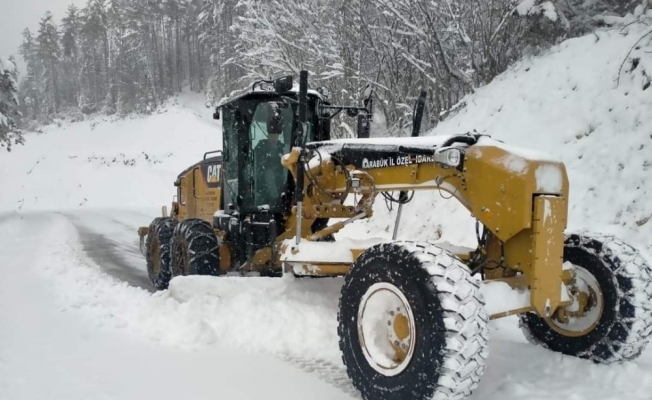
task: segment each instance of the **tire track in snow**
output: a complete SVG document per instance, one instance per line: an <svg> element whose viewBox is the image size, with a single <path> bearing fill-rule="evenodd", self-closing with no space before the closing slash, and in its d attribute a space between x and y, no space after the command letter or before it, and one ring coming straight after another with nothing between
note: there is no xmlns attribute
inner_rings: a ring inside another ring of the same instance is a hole
<svg viewBox="0 0 652 400"><path fill-rule="evenodd" d="M343 365L339 366L325 360L284 356L280 356L281 359L309 374L314 374L321 380L331 386L340 390L354 398L361 399L361 396L350 380Z"/></svg>
<svg viewBox="0 0 652 400"><path fill-rule="evenodd" d="M79 234L81 243L84 251L88 256L108 274L131 285L145 289L150 292L154 292L154 288L150 281L146 271L139 269L125 259L121 252L126 251L133 254L140 254L139 249L135 246L131 247L90 229L81 222L81 217L76 215L60 213L72 223Z"/></svg>

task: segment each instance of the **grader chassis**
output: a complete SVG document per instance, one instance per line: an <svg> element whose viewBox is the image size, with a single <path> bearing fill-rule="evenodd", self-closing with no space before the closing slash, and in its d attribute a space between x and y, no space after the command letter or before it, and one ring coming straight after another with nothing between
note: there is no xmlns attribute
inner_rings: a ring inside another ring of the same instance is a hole
<svg viewBox="0 0 652 400"><path fill-rule="evenodd" d="M256 272L267 277L288 274L317 277L344 276L338 316L340 347L349 377L365 399L463 399L478 387L488 353L488 320L517 314L524 334L532 342L559 352L604 363L634 360L647 345L652 328L651 267L635 249L612 236L582 232L566 233L569 186L565 166L558 161L479 135L417 137L425 98L423 92L417 104L412 138L368 139L373 97L369 94L364 107L331 106L325 89L308 90L307 72L301 71L298 92L291 77L255 82L251 90L216 106L215 118L223 120L223 150L182 172L175 183L179 190L170 212L138 230L150 277L156 289L165 289L174 276L198 274L218 276ZM385 240L334 241L333 235L349 223L372 216L374 201L379 193L403 206L408 190L446 191L471 212L477 221L477 248L465 249L434 243ZM358 119L358 139L330 140L330 118L342 111ZM283 154L275 168L265 164L259 145Z"/></svg>

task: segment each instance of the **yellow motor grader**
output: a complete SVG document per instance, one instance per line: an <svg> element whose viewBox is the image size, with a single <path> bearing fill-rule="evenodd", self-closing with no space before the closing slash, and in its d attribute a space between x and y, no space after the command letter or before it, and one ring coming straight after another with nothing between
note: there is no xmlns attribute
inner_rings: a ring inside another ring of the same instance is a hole
<svg viewBox="0 0 652 400"><path fill-rule="evenodd" d="M251 89L216 106L214 117L223 124L223 148L182 172L174 184L179 188L170 210L138 230L151 281L158 290L165 290L173 277L187 275L242 275L332 277L344 276L338 312L339 345L349 377L364 399L463 399L478 387L488 355L488 321L516 314L527 339L557 352L605 363L633 360L643 351L652 333L651 268L636 250L613 236L583 232L566 232L569 184L564 163L525 149L509 146L488 136L475 134L418 137L426 94L422 92L415 107L412 137L376 139L368 137L373 97L365 95L364 107L333 106L329 101L327 88L308 89L308 73L301 71L298 89L291 76L254 83ZM445 191L467 208L476 219L477 247L465 248L430 242L363 239L336 241L333 235L348 224L370 217L377 194L399 204L399 213L414 190ZM330 140L330 120L341 111L358 119L358 138Z"/></svg>

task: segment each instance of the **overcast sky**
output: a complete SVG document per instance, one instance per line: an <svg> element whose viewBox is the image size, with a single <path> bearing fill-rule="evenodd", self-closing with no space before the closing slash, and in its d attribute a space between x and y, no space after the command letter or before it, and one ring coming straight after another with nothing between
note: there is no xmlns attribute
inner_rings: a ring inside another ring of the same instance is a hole
<svg viewBox="0 0 652 400"><path fill-rule="evenodd" d="M38 23L47 10L52 11L58 26L69 4L74 4L81 8L86 2L86 0L0 0L0 56L7 58L10 55L14 55L19 59L18 49L22 40L21 32L27 27L35 33L38 28ZM20 73L24 72L22 67L22 63L19 63Z"/></svg>

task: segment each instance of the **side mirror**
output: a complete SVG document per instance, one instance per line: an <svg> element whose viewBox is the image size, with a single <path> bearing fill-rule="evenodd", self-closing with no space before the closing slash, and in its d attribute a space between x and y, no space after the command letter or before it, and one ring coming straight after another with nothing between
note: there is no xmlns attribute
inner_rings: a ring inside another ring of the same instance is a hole
<svg viewBox="0 0 652 400"><path fill-rule="evenodd" d="M318 87L316 90L317 92L321 94L323 98L328 99L330 94L328 88L324 87Z"/></svg>
<svg viewBox="0 0 652 400"><path fill-rule="evenodd" d="M220 118L220 113L218 108L216 108L213 114L213 119L215 120L219 120Z"/></svg>
<svg viewBox="0 0 652 400"><path fill-rule="evenodd" d="M293 77L290 75L287 76L279 78L274 81L274 90L278 93L280 94L285 93L289 91L293 88Z"/></svg>

